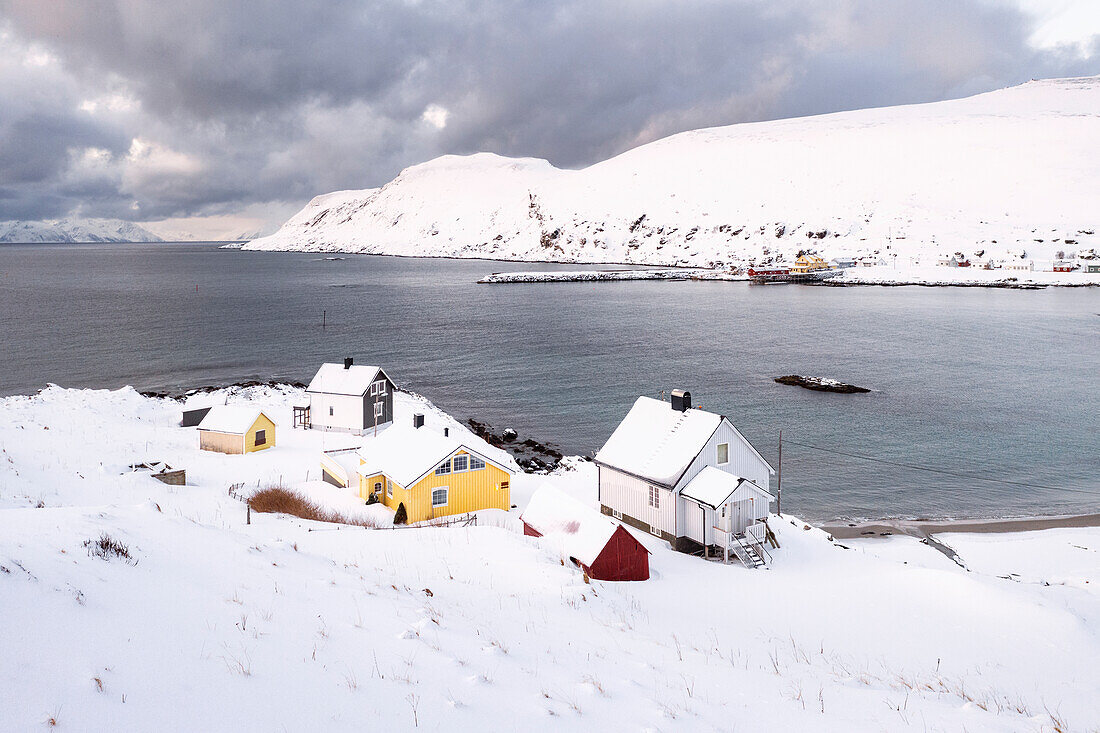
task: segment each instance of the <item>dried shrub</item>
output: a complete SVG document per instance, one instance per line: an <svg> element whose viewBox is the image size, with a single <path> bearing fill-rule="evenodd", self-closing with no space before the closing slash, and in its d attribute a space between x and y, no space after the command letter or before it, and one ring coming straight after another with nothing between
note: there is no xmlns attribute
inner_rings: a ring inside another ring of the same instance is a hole
<svg viewBox="0 0 1100 733"><path fill-rule="evenodd" d="M102 533L100 537L96 540L89 539L84 541L83 546L88 549L89 556L98 557L108 561L114 558L120 559L129 564L136 565L138 561L132 557L127 546L106 533Z"/></svg>
<svg viewBox="0 0 1100 733"><path fill-rule="evenodd" d="M310 499L282 486L272 485L259 490L249 497L248 503L252 510L261 513L281 513L308 520L351 525L369 528L378 528L379 524L375 519L367 517L350 517L332 509L323 507Z"/></svg>

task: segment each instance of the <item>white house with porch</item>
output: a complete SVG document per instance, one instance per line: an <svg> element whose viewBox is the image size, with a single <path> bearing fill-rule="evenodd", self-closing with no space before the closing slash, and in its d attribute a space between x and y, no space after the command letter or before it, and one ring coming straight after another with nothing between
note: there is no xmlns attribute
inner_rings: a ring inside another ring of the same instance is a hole
<svg viewBox="0 0 1100 733"><path fill-rule="evenodd" d="M342 363L326 363L322 365L307 387L308 404L294 405L294 427L351 433L357 435L376 433L390 426L393 420L393 401L394 383L380 367L356 365L350 357Z"/></svg>
<svg viewBox="0 0 1100 733"><path fill-rule="evenodd" d="M720 554L725 560L734 555L753 568L765 564L766 519L774 498L769 490L773 468L726 417L691 407L691 393L675 390L669 403L644 396L639 398L594 459L598 467L601 511L668 541L679 551Z"/></svg>

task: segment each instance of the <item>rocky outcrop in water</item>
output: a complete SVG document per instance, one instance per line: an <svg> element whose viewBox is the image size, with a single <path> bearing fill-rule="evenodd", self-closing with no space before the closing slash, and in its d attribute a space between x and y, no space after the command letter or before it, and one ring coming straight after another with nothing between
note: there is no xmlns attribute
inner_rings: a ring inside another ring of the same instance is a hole
<svg viewBox="0 0 1100 733"><path fill-rule="evenodd" d="M797 386L816 391L824 391L840 393L866 393L872 391L869 389L841 382L837 380L823 377L813 377L794 375L788 375L774 378L775 382L786 385Z"/></svg>

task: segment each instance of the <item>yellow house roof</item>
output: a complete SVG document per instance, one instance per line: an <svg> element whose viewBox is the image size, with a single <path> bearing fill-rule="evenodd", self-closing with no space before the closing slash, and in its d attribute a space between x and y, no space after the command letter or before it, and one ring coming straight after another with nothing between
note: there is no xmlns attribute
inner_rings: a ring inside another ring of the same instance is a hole
<svg viewBox="0 0 1100 733"><path fill-rule="evenodd" d="M212 407L197 427L201 430L233 434L243 434L249 431L261 415L270 419L262 410L246 405L222 405Z"/></svg>

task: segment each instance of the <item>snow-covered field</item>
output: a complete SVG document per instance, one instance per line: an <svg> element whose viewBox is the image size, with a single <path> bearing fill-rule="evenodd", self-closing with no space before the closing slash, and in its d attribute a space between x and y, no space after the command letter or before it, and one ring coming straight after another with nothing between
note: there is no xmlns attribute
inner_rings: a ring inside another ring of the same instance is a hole
<svg viewBox="0 0 1100 733"><path fill-rule="evenodd" d="M319 195L272 236L245 245L253 249L330 251L542 261L628 263L700 266L766 264L808 251L831 257L873 255L893 266L892 280L923 281L920 270L960 251L966 258L1004 263L1034 262L1036 269L1048 269L1061 252L1067 259L1100 248L1100 214L1095 194L1100 182L1100 77L1038 81L964 99L698 130L661 139L581 170L560 170L543 160L490 155L446 156L409 168L382 188ZM1046 273L995 272L992 277L1046 277ZM962 275L940 273L938 267L932 276L946 283ZM871 278L864 272L845 277Z"/></svg>
<svg viewBox="0 0 1100 733"><path fill-rule="evenodd" d="M36 396L0 399L0 730L58 729L88 731L151 730L741 730L1090 731L1100 726L1100 529L1051 530L1014 535L942 535L970 567L968 571L910 537L839 542L789 516L770 520L781 541L770 570L755 571L679 555L650 537L652 580L636 584L587 583L546 541L520 535L514 512L486 514L476 527L368 530L255 514L246 526L244 505L227 495L228 485L282 481L343 509L355 499L318 480L318 450L346 446L351 437L290 430L290 406L302 393L287 388L230 389L207 398L261 404L279 425L274 449L243 457L199 452L194 428L177 428L180 404L124 391L49 389ZM593 464L567 459L567 469L548 477L516 476L512 498L521 507L544 480L589 503L596 499ZM187 470L187 486L166 486L126 466L156 459ZM84 544L106 533L128 547L131 561L90 556ZM425 410L429 423L449 418L415 396L398 395L397 420Z"/></svg>

